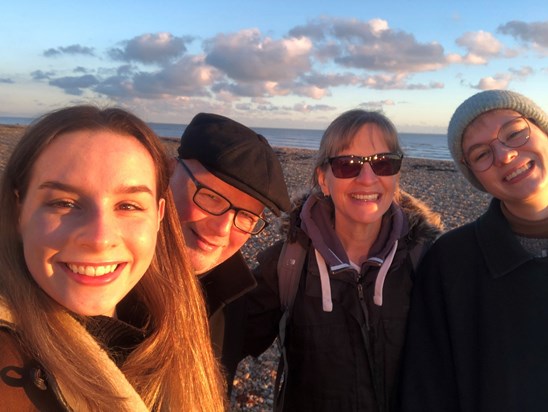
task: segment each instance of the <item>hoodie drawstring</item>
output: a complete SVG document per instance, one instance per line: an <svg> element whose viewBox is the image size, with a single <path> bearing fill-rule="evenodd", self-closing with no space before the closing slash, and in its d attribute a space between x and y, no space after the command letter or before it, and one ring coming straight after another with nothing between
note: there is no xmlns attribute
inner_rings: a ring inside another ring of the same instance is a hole
<svg viewBox="0 0 548 412"><path fill-rule="evenodd" d="M384 283L386 276L394 258L398 245L398 241L396 240L390 252L382 264L377 275L375 283L374 295L373 300L376 306L382 306L383 302L383 289Z"/></svg>
<svg viewBox="0 0 548 412"><path fill-rule="evenodd" d="M322 294L322 307L324 312L331 312L333 309L333 305L331 296L331 292L330 281L326 263L322 256L317 249L314 249L317 262L320 274L320 278Z"/></svg>

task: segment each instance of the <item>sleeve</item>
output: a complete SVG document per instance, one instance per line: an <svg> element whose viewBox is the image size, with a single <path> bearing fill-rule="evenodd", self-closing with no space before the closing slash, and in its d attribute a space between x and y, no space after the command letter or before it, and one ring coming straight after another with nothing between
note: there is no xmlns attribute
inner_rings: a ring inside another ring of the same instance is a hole
<svg viewBox="0 0 548 412"><path fill-rule="evenodd" d="M446 315L447 311L443 282L443 259L437 251L436 244L428 251L418 269L416 281L412 293L411 304L402 370L401 385L401 410L405 412L437 412L441 411L448 412L459 410L455 372L451 349L449 326Z"/></svg>
<svg viewBox="0 0 548 412"><path fill-rule="evenodd" d="M283 313L280 306L278 287L277 263L284 241L280 241L259 254L257 259L259 263L253 272L257 282L257 287L246 295L246 322L244 340L244 356L251 355L257 357L271 346L278 334L278 328L280 319Z"/></svg>

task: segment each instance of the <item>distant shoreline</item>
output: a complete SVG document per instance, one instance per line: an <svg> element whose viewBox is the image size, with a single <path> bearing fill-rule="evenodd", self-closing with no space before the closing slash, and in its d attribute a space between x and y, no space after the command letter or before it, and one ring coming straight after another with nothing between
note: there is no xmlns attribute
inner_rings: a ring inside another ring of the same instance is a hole
<svg viewBox="0 0 548 412"><path fill-rule="evenodd" d="M444 134L399 132L399 136L405 155L410 157L423 158L437 160L451 160L450 156L446 143L446 137ZM266 137L269 143L274 147L300 148L304 149L317 150L320 142L323 131L315 129L304 129L261 127L255 127L252 129ZM167 140L178 140L187 126L183 124L174 124L147 122L148 126L152 128L157 135ZM13 125L14 126L27 127L23 124ZM24 119L12 118L12 120L26 120ZM2 118L0 115L0 124L2 124Z"/></svg>

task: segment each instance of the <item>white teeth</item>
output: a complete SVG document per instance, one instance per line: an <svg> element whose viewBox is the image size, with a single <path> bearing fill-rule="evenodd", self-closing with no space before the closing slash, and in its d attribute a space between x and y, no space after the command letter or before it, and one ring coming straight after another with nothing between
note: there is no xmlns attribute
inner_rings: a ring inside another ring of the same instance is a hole
<svg viewBox="0 0 548 412"><path fill-rule="evenodd" d="M504 178L506 179L504 180L509 181L518 176L524 172L528 170L532 167L532 164L530 162L518 169L509 175Z"/></svg>
<svg viewBox="0 0 548 412"><path fill-rule="evenodd" d="M103 266L86 266L71 264L67 264L70 270L77 274L94 277L101 276L111 273L119 266L115 264Z"/></svg>
<svg viewBox="0 0 548 412"><path fill-rule="evenodd" d="M379 196L378 194L371 194L367 195L361 194L352 194L351 197L358 200L373 201L377 200Z"/></svg>

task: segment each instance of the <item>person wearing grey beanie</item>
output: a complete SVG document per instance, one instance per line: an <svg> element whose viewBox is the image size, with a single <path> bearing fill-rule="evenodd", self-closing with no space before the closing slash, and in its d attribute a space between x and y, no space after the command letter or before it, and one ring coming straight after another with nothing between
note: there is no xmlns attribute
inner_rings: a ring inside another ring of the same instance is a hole
<svg viewBox="0 0 548 412"><path fill-rule="evenodd" d="M538 105L528 98L515 92L503 90L490 90L482 92L476 94L464 101L455 111L450 121L447 134L449 150L458 168L469 181L479 190L486 191L482 184L478 181L473 172L464 161L463 146L463 139L466 129L479 117L483 114L495 110L511 110L516 112L533 122L546 134L548 134L548 116Z"/></svg>
<svg viewBox="0 0 548 412"><path fill-rule="evenodd" d="M402 411L544 411L548 402L548 358L545 353L548 346L548 238L548 116L536 103L521 94L504 90L491 90L475 94L458 106L450 121L448 129L448 146L457 167L474 187L493 196L487 211L476 220L441 236L425 256L419 269L411 304L402 383Z"/></svg>

